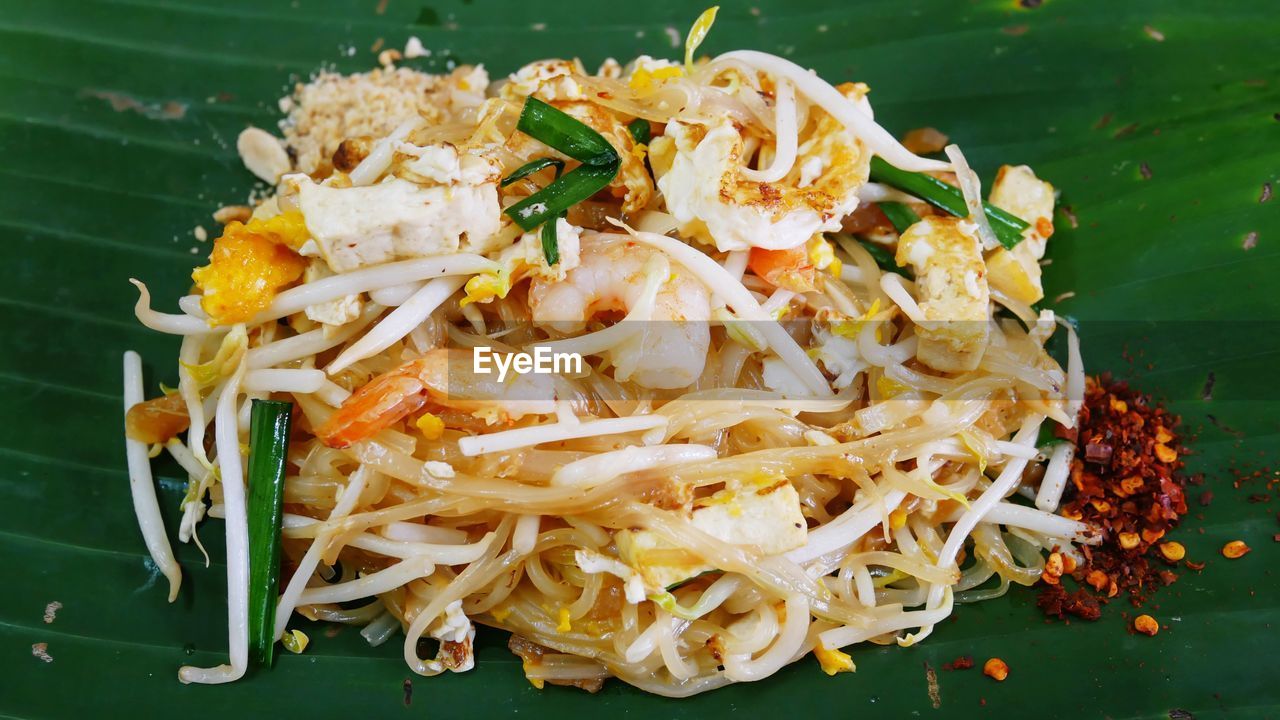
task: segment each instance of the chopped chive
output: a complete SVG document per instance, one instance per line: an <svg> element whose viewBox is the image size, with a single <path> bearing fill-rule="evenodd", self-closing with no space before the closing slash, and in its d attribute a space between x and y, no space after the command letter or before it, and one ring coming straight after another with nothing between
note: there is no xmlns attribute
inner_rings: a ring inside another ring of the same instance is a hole
<svg viewBox="0 0 1280 720"><path fill-rule="evenodd" d="M619 166L616 162L608 166L582 165L568 173L541 190L507 208L504 213L523 229L529 231L566 211L574 205L589 198L609 184L617 174Z"/></svg>
<svg viewBox="0 0 1280 720"><path fill-rule="evenodd" d="M636 144L643 144L647 145L651 139L651 129L648 121L642 118L637 118L627 125L628 131Z"/></svg>
<svg viewBox="0 0 1280 720"><path fill-rule="evenodd" d="M872 256L878 266L883 270L901 275L911 280L912 274L905 268L898 266L893 255L883 246L860 237L855 237L856 241Z"/></svg>
<svg viewBox="0 0 1280 720"><path fill-rule="evenodd" d="M565 113L533 97L526 99L517 127L521 131L560 152L582 163L579 167L556 179L550 185L505 209L504 213L524 230L529 231L557 217L574 205L589 198L612 182L620 167L620 159L614 147L596 131ZM544 231L544 250L546 245L546 231Z"/></svg>
<svg viewBox="0 0 1280 720"><path fill-rule="evenodd" d="M895 231L900 234L920 219L918 215L906 205L899 202L885 201L878 203L880 209L894 227Z"/></svg>
<svg viewBox="0 0 1280 720"><path fill-rule="evenodd" d="M249 612L249 637L251 657L262 667L270 667L273 661L275 616L279 583L282 509L287 456L293 405L289 402L254 400L252 404L248 472L248 528L250 555Z"/></svg>
<svg viewBox="0 0 1280 720"><path fill-rule="evenodd" d="M906 171L894 167L880 157L872 157L870 169L870 180L890 186L915 196L956 217L968 217L969 211L961 189L926 174ZM1023 220L988 203L982 203L994 233L999 241L1005 248L1012 249L1023 239L1021 232L1030 226Z"/></svg>
<svg viewBox="0 0 1280 720"><path fill-rule="evenodd" d="M1038 432L1036 443L1037 448L1046 448L1068 441L1056 434L1056 429L1060 426L1055 422L1048 422L1042 424Z"/></svg>
<svg viewBox="0 0 1280 720"><path fill-rule="evenodd" d="M531 96L526 101L517 124L518 130L580 162L591 165L607 165L618 162L618 155L612 145L593 129L569 115Z"/></svg>
<svg viewBox="0 0 1280 720"><path fill-rule="evenodd" d="M541 235L541 242L544 255L548 266L555 266L559 260L558 240L557 233L557 227L559 216L549 220L542 226Z"/></svg>
<svg viewBox="0 0 1280 720"><path fill-rule="evenodd" d="M500 186L505 187L517 181L542 170L548 167L556 167L555 176L558 180L564 170L565 164L562 160L551 158L538 158L527 163L514 171L500 182Z"/></svg>

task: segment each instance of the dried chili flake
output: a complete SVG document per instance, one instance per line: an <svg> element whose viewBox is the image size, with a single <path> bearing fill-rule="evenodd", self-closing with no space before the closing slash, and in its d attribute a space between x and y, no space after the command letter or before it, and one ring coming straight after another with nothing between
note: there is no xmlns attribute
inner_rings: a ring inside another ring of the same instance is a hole
<svg viewBox="0 0 1280 720"><path fill-rule="evenodd" d="M957 659L942 665L943 669L948 671L955 670L966 670L974 667L974 661L972 656L966 655L955 658Z"/></svg>
<svg viewBox="0 0 1280 720"><path fill-rule="evenodd" d="M1105 374L1088 380L1074 440L1085 452L1074 461L1061 512L1064 517L1082 520L1101 531L1102 543L1081 548L1084 561L1043 585L1037 604L1047 616L1061 618L1071 615L1085 619L1097 619L1102 604L1124 591L1134 606L1141 606L1151 593L1177 579L1168 566L1181 547L1164 539L1167 533L1187 511L1181 457L1186 454L1178 430L1180 419L1144 395ZM1068 576L1080 586L1073 591L1061 585ZM1207 491L1200 496L1201 505L1207 505L1213 496ZM1161 543L1170 546L1168 555L1159 549Z"/></svg>

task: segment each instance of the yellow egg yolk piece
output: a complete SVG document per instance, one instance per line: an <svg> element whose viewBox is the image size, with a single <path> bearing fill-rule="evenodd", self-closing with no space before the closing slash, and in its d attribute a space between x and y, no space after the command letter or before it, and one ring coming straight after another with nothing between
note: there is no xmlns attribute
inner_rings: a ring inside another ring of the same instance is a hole
<svg viewBox="0 0 1280 720"><path fill-rule="evenodd" d="M202 293L201 306L209 316L211 324L224 325L247 321L269 306L280 289L298 280L307 266L307 260L295 252L306 240L308 235L302 215L297 212L289 212L266 220L254 219L247 224L232 222L225 227L223 235L216 240L208 265L195 270L191 276Z"/></svg>

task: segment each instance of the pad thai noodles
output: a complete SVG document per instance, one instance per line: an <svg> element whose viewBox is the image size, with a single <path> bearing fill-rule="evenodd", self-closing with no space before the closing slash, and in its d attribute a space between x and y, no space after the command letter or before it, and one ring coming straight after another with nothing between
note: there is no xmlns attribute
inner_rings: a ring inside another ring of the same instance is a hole
<svg viewBox="0 0 1280 720"><path fill-rule="evenodd" d="M174 598L183 579L162 522L148 457L167 452L189 478L177 540L196 543L206 517L225 524L229 660L219 667L181 667L182 683L233 682L278 641L297 651L306 637L289 626L295 616L356 626L372 646L398 641L411 671L426 676L471 670L476 623L507 631L529 681L597 689L610 676L657 695L684 696L769 676L812 652L827 674L854 670L853 646L920 643L961 603L990 599L1039 578L1049 551L1071 560L1095 537L1086 525L1057 513L1075 448L1043 441L1054 425L1073 428L1085 380L1074 330L1035 304L1041 299L1040 264L1053 228L1054 188L1025 166L1001 166L987 194L958 146L908 147L876 122L866 84L832 84L782 57L746 50L694 59L714 12L693 26L682 62L643 56L588 72L578 60L538 60L493 83L481 65L436 75L390 65L357 75L319 74L284 101L283 139L248 129L238 143L248 167L273 187L251 207L234 208L176 313L156 311L142 282L135 315L147 328L181 337L176 386L146 400L138 354L124 356L126 428L133 501L144 539ZM257 422L269 401L288 403L271 428ZM1044 348L1060 327L1067 353L1060 364ZM271 471L271 429L279 443L278 472Z"/></svg>

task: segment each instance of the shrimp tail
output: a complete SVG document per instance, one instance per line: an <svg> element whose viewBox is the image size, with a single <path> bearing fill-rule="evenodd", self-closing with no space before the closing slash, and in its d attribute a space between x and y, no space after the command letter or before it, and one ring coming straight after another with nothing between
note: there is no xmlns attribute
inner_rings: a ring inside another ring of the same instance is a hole
<svg viewBox="0 0 1280 720"><path fill-rule="evenodd" d="M390 426L423 407L427 401L426 388L420 379L412 375L396 370L378 377L363 386L350 397L317 429L316 434L327 447L341 449L370 436Z"/></svg>

